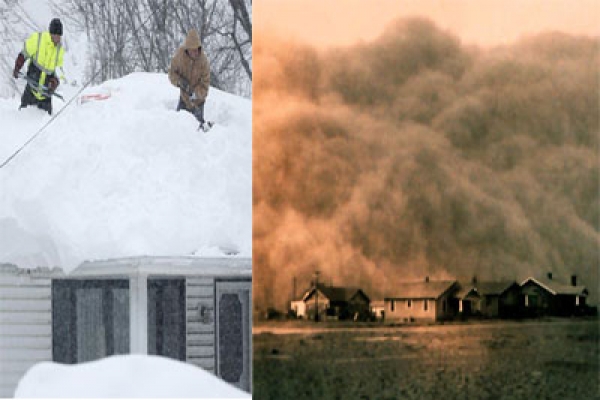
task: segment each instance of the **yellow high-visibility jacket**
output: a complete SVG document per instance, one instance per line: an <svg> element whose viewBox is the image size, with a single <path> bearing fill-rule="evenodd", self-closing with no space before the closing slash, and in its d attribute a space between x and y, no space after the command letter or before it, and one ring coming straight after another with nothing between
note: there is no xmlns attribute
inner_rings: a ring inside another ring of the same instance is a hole
<svg viewBox="0 0 600 400"><path fill-rule="evenodd" d="M40 71L38 83L41 85L46 85L46 78L50 75L54 75L56 68L63 66L64 49L60 43L56 46L52 40L49 32L36 32L30 35L24 44L22 52L25 58L30 60L30 66L28 72L31 70L31 63ZM33 94L40 100L46 98L42 94L33 89Z"/></svg>

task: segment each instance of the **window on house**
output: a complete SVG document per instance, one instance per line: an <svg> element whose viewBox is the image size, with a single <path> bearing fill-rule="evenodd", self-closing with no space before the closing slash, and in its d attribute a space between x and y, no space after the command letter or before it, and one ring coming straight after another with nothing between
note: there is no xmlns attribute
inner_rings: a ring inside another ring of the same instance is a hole
<svg viewBox="0 0 600 400"><path fill-rule="evenodd" d="M428 299L425 299L424 302L424 310L427 311L428 309Z"/></svg>
<svg viewBox="0 0 600 400"><path fill-rule="evenodd" d="M186 359L186 336L185 283L185 279L148 279L148 353L154 355L159 355L183 361Z"/></svg>
<svg viewBox="0 0 600 400"><path fill-rule="evenodd" d="M395 311L395 300L391 300L391 310L392 312Z"/></svg>
<svg viewBox="0 0 600 400"><path fill-rule="evenodd" d="M411 308L412 306L412 300L408 299L410 300L407 300L407 308Z"/></svg>
<svg viewBox="0 0 600 400"><path fill-rule="evenodd" d="M52 280L52 309L53 361L70 364L95 360L109 355L129 353L129 280L76 280Z"/></svg>
<svg viewBox="0 0 600 400"><path fill-rule="evenodd" d="M216 368L216 375L228 382L246 391L251 391L251 371L252 365L251 354L252 350L251 325L252 312L251 314L252 284L251 280L236 280L216 279L215 284L215 308L216 312L215 319L216 358L215 362Z"/></svg>

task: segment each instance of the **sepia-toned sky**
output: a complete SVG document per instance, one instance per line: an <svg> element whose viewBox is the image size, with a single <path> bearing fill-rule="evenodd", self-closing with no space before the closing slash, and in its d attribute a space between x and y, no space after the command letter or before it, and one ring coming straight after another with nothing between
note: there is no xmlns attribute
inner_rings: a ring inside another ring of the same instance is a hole
<svg viewBox="0 0 600 400"><path fill-rule="evenodd" d="M284 309L287 301L308 285L316 269L325 283L360 287L373 298L382 298L396 283L424 279L446 279L519 280L552 272L563 281L575 273L587 287L598 287L598 249L600 245L600 197L598 152L599 96L598 1L367 1L262 0L254 2L253 91L253 270L255 307Z"/></svg>
<svg viewBox="0 0 600 400"><path fill-rule="evenodd" d="M362 40L370 41L380 35L388 22L399 17L418 16L427 16L442 29L446 29L459 36L464 44L489 45L510 44L523 35L534 34L544 31L555 30L573 34L600 35L600 1L595 0L411 0L261 0L253 3L253 14L256 28L277 32L281 39L288 38L319 46L351 45Z"/></svg>

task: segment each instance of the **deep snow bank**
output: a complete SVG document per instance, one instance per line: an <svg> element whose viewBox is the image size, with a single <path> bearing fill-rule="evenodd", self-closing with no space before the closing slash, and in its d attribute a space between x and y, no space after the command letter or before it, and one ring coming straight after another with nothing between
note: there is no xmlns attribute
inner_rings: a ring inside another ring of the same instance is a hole
<svg viewBox="0 0 600 400"><path fill-rule="evenodd" d="M182 255L217 256L233 252L246 257L251 257L251 217L252 209L251 186L251 101L211 88L205 110L206 117L218 124L207 134L197 130L198 124L189 113L175 111L179 91L170 85L165 74L136 73L83 92L111 94L108 100L72 104L10 163L0 170L0 261L14 263L22 267L60 266L69 271L84 260L139 255ZM0 161L4 160L33 135L50 117L33 107L18 111L19 99L0 100ZM76 88L64 86L66 100L75 94ZM54 100L56 112L65 104Z"/></svg>
<svg viewBox="0 0 600 400"><path fill-rule="evenodd" d="M21 380L15 392L15 397L26 398L250 398L249 394L230 385L210 373L192 365L158 356L127 355L110 357L97 361L74 365L66 365L50 362L39 363L30 369Z"/></svg>

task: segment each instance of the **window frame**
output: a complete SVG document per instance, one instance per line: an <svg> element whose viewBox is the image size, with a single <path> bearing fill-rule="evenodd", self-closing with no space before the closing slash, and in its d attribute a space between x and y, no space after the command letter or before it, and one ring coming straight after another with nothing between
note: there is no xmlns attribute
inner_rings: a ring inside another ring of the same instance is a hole
<svg viewBox="0 0 600 400"><path fill-rule="evenodd" d="M120 327L116 329L126 329L129 333L131 313L129 303L131 296L131 291L129 279L95 279L53 279L51 284L52 344L52 361L67 364L76 364L80 362L78 358L77 313L77 302L76 291L80 289L102 289L102 319L105 329L105 337L106 353L101 357L106 357L115 354L114 332L115 332L114 320L110 318L110 315L104 312L108 305L112 305L114 300L111 289L127 289L127 323L124 327ZM64 315L64 304L59 305L59 301L67 299L68 303L66 307L68 315ZM131 348L130 335L127 335L127 354Z"/></svg>

